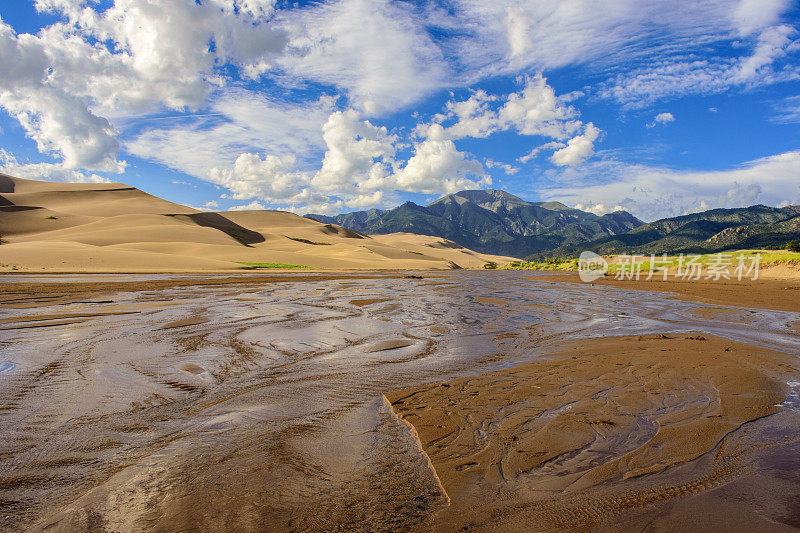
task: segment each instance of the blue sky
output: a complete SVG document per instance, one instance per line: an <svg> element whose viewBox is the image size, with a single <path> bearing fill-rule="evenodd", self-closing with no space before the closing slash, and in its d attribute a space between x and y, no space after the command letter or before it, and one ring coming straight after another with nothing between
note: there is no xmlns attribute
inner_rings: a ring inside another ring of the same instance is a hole
<svg viewBox="0 0 800 533"><path fill-rule="evenodd" d="M59 181L119 181L179 203L212 210L272 208L331 214L375 207L391 207L409 199L421 203L466 188L500 188L530 200L555 200L599 213L623 208L646 220L716 207L800 204L800 5L788 0L707 0L695 2L612 0L403 1L359 0L288 2L269 0L24 0L0 4L0 171L21 177Z"/></svg>

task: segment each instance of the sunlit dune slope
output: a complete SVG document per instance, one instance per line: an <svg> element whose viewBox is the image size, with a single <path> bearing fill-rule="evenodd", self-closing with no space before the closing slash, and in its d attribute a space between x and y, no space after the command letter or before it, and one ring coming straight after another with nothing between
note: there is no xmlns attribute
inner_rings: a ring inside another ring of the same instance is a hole
<svg viewBox="0 0 800 533"><path fill-rule="evenodd" d="M480 268L488 261L504 262L510 258L479 254L440 238L408 234L369 236L332 224L325 224L287 212L269 211L204 212L161 199L129 186L115 183L57 183L22 179L0 174L0 263L3 269L81 271L147 271L220 270L249 268L241 263L275 263L323 268L378 268L423 269Z"/></svg>

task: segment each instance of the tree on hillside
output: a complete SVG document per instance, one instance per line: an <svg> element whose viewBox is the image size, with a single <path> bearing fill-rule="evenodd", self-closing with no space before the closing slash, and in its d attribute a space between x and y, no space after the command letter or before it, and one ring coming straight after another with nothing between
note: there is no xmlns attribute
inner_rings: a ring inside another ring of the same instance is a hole
<svg viewBox="0 0 800 533"><path fill-rule="evenodd" d="M789 251L794 252L800 252L800 243L796 240L792 240L794 241L789 242L786 247Z"/></svg>

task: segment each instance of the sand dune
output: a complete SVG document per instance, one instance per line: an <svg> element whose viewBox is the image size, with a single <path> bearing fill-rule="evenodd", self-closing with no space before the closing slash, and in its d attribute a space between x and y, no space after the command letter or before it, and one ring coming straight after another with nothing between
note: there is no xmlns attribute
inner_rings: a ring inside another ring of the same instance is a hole
<svg viewBox="0 0 800 533"><path fill-rule="evenodd" d="M27 271L78 271L82 272L149 271L216 270L223 270L231 268L230 262L197 257L191 257L168 253L161 253L148 250L140 250L133 247L112 247L94 246L75 242L37 241L0 245L0 262L7 264L27 265Z"/></svg>
<svg viewBox="0 0 800 533"><path fill-rule="evenodd" d="M269 211L203 212L161 199L124 184L113 183L89 184L57 183L22 179L0 174L0 262L2 270L116 271L213 270L244 269L243 263L277 263L336 269L373 268L428 269L480 268L488 261L506 261L510 258L479 254L439 238L407 234L369 236L332 224L325 224L287 212Z"/></svg>
<svg viewBox="0 0 800 533"><path fill-rule="evenodd" d="M224 216L229 220L239 225L253 229L257 231L262 230L268 232L277 228L312 228L317 229L322 225L314 220L280 211L266 210L260 211L240 211L220 212L216 214Z"/></svg>
<svg viewBox="0 0 800 533"><path fill-rule="evenodd" d="M239 244L232 237L216 229L199 226L161 215L137 214L128 214L103 218L84 224L64 229L33 234L28 236L26 240L30 242L41 240L75 242L99 246L117 245L121 243L152 242L192 242L227 245Z"/></svg>

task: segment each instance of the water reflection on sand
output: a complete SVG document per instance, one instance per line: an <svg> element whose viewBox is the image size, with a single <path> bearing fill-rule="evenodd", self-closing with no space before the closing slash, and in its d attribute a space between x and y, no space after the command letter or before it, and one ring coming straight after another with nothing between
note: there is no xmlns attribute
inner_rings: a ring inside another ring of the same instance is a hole
<svg viewBox="0 0 800 533"><path fill-rule="evenodd" d="M120 293L91 300L2 310L0 332L0 530L31 525L69 529L222 529L255 530L356 528L366 530L429 530L435 513L447 501L412 432L393 415L381 396L389 391L505 367L541 355L569 338L698 330L791 353L800 353L800 337L790 328L798 314L764 310L748 310L745 324L694 311L702 305L666 299L663 294L544 282L520 272L451 272L424 274L424 279L375 278L191 287Z"/></svg>

